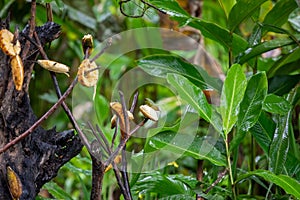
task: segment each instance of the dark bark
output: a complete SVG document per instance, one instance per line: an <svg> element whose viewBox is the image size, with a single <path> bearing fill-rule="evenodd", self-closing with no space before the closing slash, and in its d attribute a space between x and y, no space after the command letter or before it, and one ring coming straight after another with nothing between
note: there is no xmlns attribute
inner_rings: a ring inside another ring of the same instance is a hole
<svg viewBox="0 0 300 200"><path fill-rule="evenodd" d="M38 127L27 137L0 155L0 199L12 199L8 188L6 174L6 167L9 166L14 170L21 180L23 192L20 199L34 199L42 186L47 182L57 175L59 168L80 152L82 148L81 142L78 136L74 134L74 130L69 130L61 132L56 132L55 129L48 130ZM37 47L31 44L26 58L23 58L25 76L23 86L21 91L16 91L13 81L9 59L11 59L0 51L0 148L28 129L37 119L30 105L30 100L28 92L28 88L30 81L32 70L34 65L32 61L37 59L38 54ZM60 26L51 22L49 22L44 25L35 29L43 45L57 38L60 33ZM23 48L26 41L26 35L28 35L29 27L27 27L18 35ZM0 22L1 29L9 27L7 23Z"/></svg>

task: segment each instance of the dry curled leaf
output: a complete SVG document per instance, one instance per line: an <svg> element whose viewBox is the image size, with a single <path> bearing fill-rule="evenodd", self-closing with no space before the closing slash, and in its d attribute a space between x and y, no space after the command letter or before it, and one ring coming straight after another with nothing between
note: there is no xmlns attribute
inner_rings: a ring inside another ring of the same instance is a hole
<svg viewBox="0 0 300 200"><path fill-rule="evenodd" d="M19 54L21 50L21 46L19 41L17 39L15 45L13 42L14 36L11 32L6 29L2 29L1 31L0 29L0 47L5 54L9 56L15 56Z"/></svg>
<svg viewBox="0 0 300 200"><path fill-rule="evenodd" d="M96 86L98 80L98 76L99 72L98 73L98 68L95 62L90 62L90 60L88 59L84 59L80 65L78 71L77 76L78 74L78 80L83 86L90 87Z"/></svg>
<svg viewBox="0 0 300 200"><path fill-rule="evenodd" d="M10 192L14 200L15 200L19 199L22 193L22 184L19 177L18 176L13 170L10 166L7 166L7 180Z"/></svg>
<svg viewBox="0 0 300 200"><path fill-rule="evenodd" d="M24 69L22 61L19 55L11 57L11 61L12 73L13 79L16 89L20 91L22 88L24 77Z"/></svg>
<svg viewBox="0 0 300 200"><path fill-rule="evenodd" d="M61 63L55 62L57 61L45 60L37 60L37 63L42 67L50 71L52 71L58 73L63 73L67 75L69 77L68 71L69 73L69 67Z"/></svg>

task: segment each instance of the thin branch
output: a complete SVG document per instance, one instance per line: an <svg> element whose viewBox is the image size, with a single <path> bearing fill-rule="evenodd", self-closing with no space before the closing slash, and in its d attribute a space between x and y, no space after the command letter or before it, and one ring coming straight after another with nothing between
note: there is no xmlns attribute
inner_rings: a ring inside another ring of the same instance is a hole
<svg viewBox="0 0 300 200"><path fill-rule="evenodd" d="M117 119L114 132L112 139L111 149L115 148L114 147L114 143L118 132L118 128L119 124L118 126L119 122L119 117L117 117L116 121Z"/></svg>
<svg viewBox="0 0 300 200"><path fill-rule="evenodd" d="M101 139L94 128L90 122L88 122L88 125L91 130L93 134L96 138L96 139L100 145L106 152L109 156L110 155L110 151L109 147L106 146ZM97 130L98 132L100 131L98 130Z"/></svg>
<svg viewBox="0 0 300 200"><path fill-rule="evenodd" d="M100 136L104 142L105 145L107 150L108 150L108 153L110 156L111 152L111 148L110 150L109 144L106 138L103 133L100 129L98 125L96 125L96 129L98 132Z"/></svg>
<svg viewBox="0 0 300 200"><path fill-rule="evenodd" d="M69 87L66 91L61 97L46 113L39 119L28 129L23 133L11 141L3 147L0 150L0 154L1 154L22 140L30 134L45 120L55 111L58 109L58 108L71 92L76 84L78 80L78 79L77 75Z"/></svg>
<svg viewBox="0 0 300 200"><path fill-rule="evenodd" d="M73 126L76 130L79 136L83 141L88 149L90 149L90 146L88 140L85 136L75 119L71 111L68 107L64 101L62 102L62 106L69 119ZM44 59L49 60L47 55L44 50L41 44L38 36L36 32L34 32L34 34L36 41L35 45L37 46L43 58ZM50 71L50 73L55 89L56 93L59 99L61 96L61 92L55 73ZM30 41L32 41L31 39Z"/></svg>
<svg viewBox="0 0 300 200"><path fill-rule="evenodd" d="M204 193L207 193L217 185L222 179L226 174L228 171L228 169L225 169L224 171L218 174L218 178L212 183L212 185L207 188Z"/></svg>
<svg viewBox="0 0 300 200"><path fill-rule="evenodd" d="M112 38L109 38L106 44L105 45L98 54L95 55L94 58L93 58L89 61L92 63L94 61L104 53L108 47L110 47L112 43Z"/></svg>
<svg viewBox="0 0 300 200"><path fill-rule="evenodd" d="M31 2L31 14L29 24L29 32L28 37L31 38L33 37L33 34L35 30L35 23L36 7L36 2L37 1L33 0ZM28 41L27 40L22 51L22 60L24 60L24 59L28 53L28 52L30 48L30 42Z"/></svg>
<svg viewBox="0 0 300 200"><path fill-rule="evenodd" d="M130 110L131 113L133 113L135 108L137 104L139 92L137 91L134 95L134 96Z"/></svg>

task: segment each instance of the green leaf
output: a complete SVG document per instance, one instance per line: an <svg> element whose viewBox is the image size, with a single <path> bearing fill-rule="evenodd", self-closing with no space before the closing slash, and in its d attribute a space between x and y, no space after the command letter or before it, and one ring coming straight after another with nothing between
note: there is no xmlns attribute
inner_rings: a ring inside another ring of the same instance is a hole
<svg viewBox="0 0 300 200"><path fill-rule="evenodd" d="M277 120L276 122L277 126L275 130L274 136L271 143L269 153L269 170L274 173L278 174L282 173L286 161L287 155L289 148L289 136L288 138L289 132L289 122L291 119L291 110L288 115L284 115L284 116L277 115Z"/></svg>
<svg viewBox="0 0 300 200"><path fill-rule="evenodd" d="M236 2L236 0L218 0L219 3L223 9L227 17L228 17L228 16L230 12L230 11Z"/></svg>
<svg viewBox="0 0 300 200"><path fill-rule="evenodd" d="M269 94L265 99L263 105L263 110L267 111L268 112L283 115L287 114L291 108L291 104L285 99L284 98L273 94Z"/></svg>
<svg viewBox="0 0 300 200"><path fill-rule="evenodd" d="M193 83L199 87L204 89L208 87L209 88L213 88L219 91L221 87L220 82L217 82L216 79L212 78L208 75L206 71L201 68L184 61L180 58L175 56L167 55L154 55L152 56L148 56L138 60L138 65L145 71L151 75L163 78L167 78L166 77L168 73L174 73L179 74L187 78Z"/></svg>
<svg viewBox="0 0 300 200"><path fill-rule="evenodd" d="M226 78L224 83L221 95L220 112L222 117L223 123L223 130L226 136L229 133L236 122L238 117L239 111L239 106L243 98L245 90L247 85L247 81L244 73L243 72L242 67L238 64L234 64L229 70Z"/></svg>
<svg viewBox="0 0 300 200"><path fill-rule="evenodd" d="M191 144L189 140L191 136L187 136L186 134L182 134L175 132L163 132L156 135L151 138L149 143L153 148L158 149L163 149L171 152L193 157L193 158L203 160L207 160L218 166L226 166L226 160L224 155L222 155L220 151L214 146L208 142L206 138L202 138L197 135L193 140Z"/></svg>
<svg viewBox="0 0 300 200"><path fill-rule="evenodd" d="M290 73L290 72L286 70L286 65L295 62L297 62L297 64L295 68L295 70L299 70L299 65L298 65L300 58L299 53L300 55L300 48L297 48L292 51L291 51L286 55L285 55L276 62L274 64L270 70L268 72L268 77L272 77L277 74L277 72L281 70L282 71L286 71L286 73Z"/></svg>
<svg viewBox="0 0 300 200"><path fill-rule="evenodd" d="M197 87L191 83L188 79L180 75L176 74L168 74L167 76L167 80L172 86L176 88L176 89L179 94L179 96L193 107L203 119L210 123L214 126L214 128L220 132L220 129L217 122L215 121L217 120L212 118L213 114L213 111L212 106L208 103L205 95L199 87Z"/></svg>
<svg viewBox="0 0 300 200"><path fill-rule="evenodd" d="M300 75L284 75L280 76L276 76L269 79L269 86L268 93L273 93L273 94L281 96L290 92L290 90L296 86L299 83L300 79Z"/></svg>
<svg viewBox="0 0 300 200"><path fill-rule="evenodd" d="M225 49L226 50L232 50L234 56L235 56L246 50L248 46L248 42L244 39L235 33L231 34L228 30L221 27L213 23L202 20L195 18L189 22L188 25L201 31L201 33L203 36L213 40L217 42L222 45Z"/></svg>
<svg viewBox="0 0 300 200"><path fill-rule="evenodd" d="M289 16L289 19L288 20L292 27L299 32L300 32L300 17L299 12L300 14L300 8L295 9ZM0 16L1 18L1 14Z"/></svg>
<svg viewBox="0 0 300 200"><path fill-rule="evenodd" d="M271 142L272 141L276 126L275 122L264 112L261 112L261 114L257 122L250 130L251 133L254 137L256 141L266 154L268 154Z"/></svg>
<svg viewBox="0 0 300 200"><path fill-rule="evenodd" d="M160 199L165 197L166 198L171 196L172 200L173 199L179 199L177 198L172 197L174 195L185 195L185 199L191 199L190 196L194 198L195 192L186 184L178 178L177 177L181 175L170 175L162 174L159 172L153 172L155 173L150 173L142 175L140 179L137 183L131 190L146 194L155 193L160 195Z"/></svg>
<svg viewBox="0 0 300 200"><path fill-rule="evenodd" d="M229 14L228 23L228 27L231 32L233 32L238 25L244 20L248 17L252 15L266 0L240 0L234 5Z"/></svg>
<svg viewBox="0 0 300 200"><path fill-rule="evenodd" d="M109 108L109 104L107 100L103 95L99 94L98 93L95 97L95 100L94 107L99 124L107 119L109 114L110 109Z"/></svg>
<svg viewBox="0 0 300 200"><path fill-rule="evenodd" d="M250 176L257 176L261 177L267 181L275 184L284 189L286 193L293 195L297 198L300 198L300 183L294 179L288 176L284 175L276 175L273 173L269 171L265 170L258 170L250 172L249 172L246 174L239 176L236 182L238 182L245 179Z"/></svg>
<svg viewBox="0 0 300 200"><path fill-rule="evenodd" d="M245 136L247 131L252 127L255 125L259 118L262 108L262 104L267 94L267 79L266 74L263 72L252 76L248 82L244 97L240 105L240 111L238 116L237 127L237 133L233 139L230 143L230 148L231 150L235 148L242 141Z"/></svg>
<svg viewBox="0 0 300 200"><path fill-rule="evenodd" d="M286 46L291 44L295 44L295 42L293 39L287 38L278 38L262 43L259 44L247 49L242 55L236 58L236 59L239 64L242 64L250 60L250 59L260 55L265 52L281 47ZM300 35L298 34L294 36L298 42L300 39Z"/></svg>
<svg viewBox="0 0 300 200"><path fill-rule="evenodd" d="M53 182L50 182L46 183L43 187L48 190L49 193L57 199L61 199L72 200L72 197L59 186L55 183Z"/></svg>
<svg viewBox="0 0 300 200"><path fill-rule="evenodd" d="M251 77L248 83L245 93L244 98L241 103L240 106L240 111L238 117L237 125L238 129L239 129L243 131L248 131L257 121L260 115L260 114L262 107L263 102L267 94L268 87L266 74L263 72L264 73L259 73Z"/></svg>
<svg viewBox="0 0 300 200"><path fill-rule="evenodd" d="M176 0L150 0L149 2L153 5L154 5L162 11L167 12L165 13L172 17L176 17L187 18L191 16L182 8L180 6Z"/></svg>
<svg viewBox="0 0 300 200"><path fill-rule="evenodd" d="M294 0L279 0L272 9L266 16L264 19L263 24L267 24L272 25L279 27L286 23L291 12L297 8L298 7L296 1Z"/></svg>

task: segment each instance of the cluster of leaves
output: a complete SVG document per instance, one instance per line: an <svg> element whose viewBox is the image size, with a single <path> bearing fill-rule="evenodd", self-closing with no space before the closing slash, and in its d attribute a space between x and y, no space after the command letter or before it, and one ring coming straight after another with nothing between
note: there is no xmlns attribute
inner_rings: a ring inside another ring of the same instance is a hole
<svg viewBox="0 0 300 200"><path fill-rule="evenodd" d="M226 27L214 22L192 17L177 5L175 1L149 1L154 5L170 15L182 25L188 25L201 31L202 35L222 45L229 55L229 66L224 84L221 89L209 83L210 77L204 76L205 72L195 73L191 64L179 61L173 62L177 58L161 55L150 56L139 60L139 65L146 71L157 76L163 76L177 89L179 96L195 109L201 118L208 122L223 138L225 147L223 151L217 148L213 148L220 156L215 153L201 154L198 149L189 147L185 152L197 159L205 159L216 165L224 166L229 169L228 178L227 193L223 192L224 188L215 188L214 192L223 198L227 194L235 199L239 195L247 198L258 194L254 192L242 193L243 189L250 192L253 182L249 181L245 189L239 182L253 180L267 191L259 198L287 194L299 198L299 174L299 145L297 141L299 129L299 113L296 109L299 105L299 82L300 78L299 71L299 30L295 18L299 9L295 0L282 0L275 3L263 0L250 1L246 0L236 1L218 1L224 10L227 21ZM220 92L220 106L209 105L202 90L208 87ZM245 148L247 138L251 140L248 154L243 155L242 159L249 159L249 166L243 167L237 165L238 149ZM172 145L163 134L157 134L150 139L152 145L159 148L161 143L170 144L170 149L183 148L180 146ZM281 48L281 54L272 58L265 58L260 55L276 48ZM242 33L242 25L252 25L252 29L247 37ZM274 184L282 188L285 192L273 189ZM264 151L259 153L255 147L256 143ZM271 6L269 10L262 12L267 6ZM272 33L273 37L268 39L268 33ZM260 178L265 179L268 183L262 182ZM174 191L173 195L181 194ZM160 70L153 70L160 66ZM291 27L282 28L283 25ZM263 161L266 165L260 165ZM184 71L180 69L191 69Z"/></svg>
<svg viewBox="0 0 300 200"><path fill-rule="evenodd" d="M178 134L180 121L176 121L176 112L172 113L170 125L150 132L149 137L145 141L134 139L127 146L133 149L137 142L140 153L134 156L137 160L147 153L162 149L174 152L184 152L182 157L177 160L179 167L169 166L151 173L133 173L130 180L134 198L153 199L194 199L196 194L208 199L214 198L223 199L229 196L233 198L259 198L300 197L300 193L299 110L300 88L299 51L299 6L295 0L280 0L276 1L256 0L204 1L202 19L193 17L179 6L176 0L148 0L149 3L167 14L181 26L190 26L201 32L207 47L219 60L226 74L224 83L212 78L201 68L185 61L172 53L150 49L143 49L139 52L132 52L117 58L115 55L107 54L99 60L109 71L99 83L102 89L95 99L97 106L96 110L100 125L107 137L111 137L108 121L109 121L108 94L112 88L112 83L117 81L129 66L138 66L151 75L166 79L168 83L174 87L180 96L202 120L198 133L188 147L184 144L188 138ZM62 57L54 52L49 52L49 57L69 65L77 66L83 56L80 46L80 38L87 32L92 33L99 40L123 30L148 26L157 26L158 16L153 8L147 9L143 18L126 18L120 14L116 1L106 0L101 2L101 6L90 1L85 1L81 6L69 4L59 1L40 1L41 5L46 2L52 2L54 13L54 21L61 24L64 33L61 39L53 43L51 48L65 53ZM63 167L55 181L44 186L54 197L62 199L89 199L91 172L89 159L86 150ZM56 101L55 93L39 85L46 85L46 79L37 79L36 84L33 80L30 87L40 92L31 93L31 99L34 109L42 113L39 97L52 103ZM113 174L109 171L105 176L103 191L103 197L110 198L116 189ZM149 90L139 98L156 95L155 100L169 96L171 92L159 87ZM203 92L207 88L217 91L220 95L220 105L209 104ZM129 16L142 13L130 13L144 6L140 1L131 0L123 7ZM214 146L206 142L207 133L206 129L210 124L220 137ZM63 129L66 123L64 117L59 114L46 126L50 127L54 124ZM204 160L204 175L201 181L195 179L198 160ZM42 23L46 21L45 7L37 6L37 22ZM224 169L228 169L228 173L211 189L213 183ZM0 13L1 17L10 6L21 7L14 5L14 1L6 1L6 5ZM278 48L280 53L271 57L262 56L263 53L270 54ZM135 42L141 44L146 42L136 35ZM173 138L179 135L181 143L174 143ZM36 73L43 77L43 72L36 68ZM19 23L27 17L19 16ZM67 86L68 81L60 81ZM107 63L113 58L114 62ZM60 186L65 186L63 191Z"/></svg>

